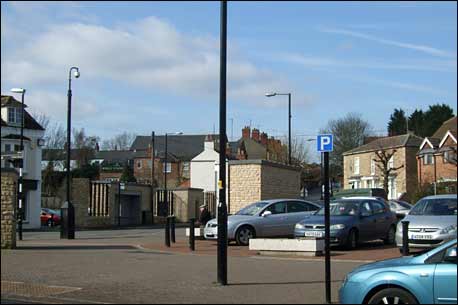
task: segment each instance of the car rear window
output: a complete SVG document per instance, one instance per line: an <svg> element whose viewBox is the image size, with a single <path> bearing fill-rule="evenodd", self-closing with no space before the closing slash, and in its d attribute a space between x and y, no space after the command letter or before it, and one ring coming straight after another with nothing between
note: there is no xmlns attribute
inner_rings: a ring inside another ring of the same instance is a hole
<svg viewBox="0 0 458 305"><path fill-rule="evenodd" d="M427 215L425 216L431 215L431 216L435 215L440 216L453 215L457 215L457 198L424 198L417 203L410 211L409 215Z"/></svg>

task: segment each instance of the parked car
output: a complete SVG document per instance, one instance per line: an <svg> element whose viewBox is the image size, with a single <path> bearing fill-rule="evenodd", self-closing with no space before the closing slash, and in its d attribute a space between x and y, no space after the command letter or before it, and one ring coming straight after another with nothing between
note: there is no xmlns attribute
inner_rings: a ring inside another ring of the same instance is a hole
<svg viewBox="0 0 458 305"><path fill-rule="evenodd" d="M452 239L457 238L457 194L443 195L430 196L423 198L416 203L404 220L409 222L409 230L408 234L409 242L409 247L414 248L427 248L436 247ZM400 221L397 228L396 239L397 247L402 248L402 225Z"/></svg>
<svg viewBox="0 0 458 305"><path fill-rule="evenodd" d="M240 245L248 245L250 238L261 237L280 237L284 236L292 237L294 233L294 226L300 220L320 209L320 205L315 203L296 199L276 199L272 200L266 200L253 203L242 209L235 214L228 217L228 241L234 240ZM217 239L217 219L212 219L207 224L204 230L204 237L207 239Z"/></svg>
<svg viewBox="0 0 458 305"><path fill-rule="evenodd" d="M42 208L41 211L41 215L40 217L42 226L47 226L51 227L53 226L60 225L61 216L59 211L54 210L46 208Z"/></svg>
<svg viewBox="0 0 458 305"><path fill-rule="evenodd" d="M396 220L396 215L392 212L384 199L379 199L372 197L353 197L332 201L330 205L330 220L331 224L330 231L330 241L332 245L344 246L348 249L352 249L356 248L359 242L383 239L386 244L394 244L395 240ZM324 237L324 208L314 215L306 218L296 224L294 234L296 238L305 237Z"/></svg>
<svg viewBox="0 0 458 305"><path fill-rule="evenodd" d="M411 210L412 206L407 202L399 200L390 200L389 203L389 205L392 211L395 212L398 218L399 219L403 219L408 213Z"/></svg>
<svg viewBox="0 0 458 305"><path fill-rule="evenodd" d="M365 265L358 267L346 276L339 292L339 299L341 304L457 304L457 239L445 243L439 247L420 255L387 260Z"/></svg>

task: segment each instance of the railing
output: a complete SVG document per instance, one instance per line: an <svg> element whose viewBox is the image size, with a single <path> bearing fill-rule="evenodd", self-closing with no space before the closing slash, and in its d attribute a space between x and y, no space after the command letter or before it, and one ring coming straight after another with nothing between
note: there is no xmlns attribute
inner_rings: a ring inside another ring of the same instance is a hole
<svg viewBox="0 0 458 305"><path fill-rule="evenodd" d="M175 197L173 191L169 190L167 190L168 211L167 206L165 201L166 191L164 190L156 190L156 201L155 216L163 216L163 217L174 214L174 209Z"/></svg>
<svg viewBox="0 0 458 305"><path fill-rule="evenodd" d="M216 192L212 191L207 191L209 192L204 192L204 205L205 203L212 217L216 217L216 211L217 207L216 202Z"/></svg>
<svg viewBox="0 0 458 305"><path fill-rule="evenodd" d="M90 189L90 201L88 209L88 216L110 216L109 205L109 195L110 183L104 182L92 181Z"/></svg>

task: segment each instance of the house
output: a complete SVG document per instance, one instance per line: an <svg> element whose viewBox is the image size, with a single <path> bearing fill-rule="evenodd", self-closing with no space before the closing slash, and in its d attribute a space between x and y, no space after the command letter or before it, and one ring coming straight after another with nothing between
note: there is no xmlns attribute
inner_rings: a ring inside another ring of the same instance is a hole
<svg viewBox="0 0 458 305"><path fill-rule="evenodd" d="M44 144L44 129L25 109L24 118L23 143L24 145L23 166L23 190L25 197L23 204L24 210L24 216L23 227L28 229L31 228L40 228L41 194L41 169L42 147ZM11 168L15 166L9 161L14 153L20 151L20 140L22 113L22 104L12 96L2 95L1 98L1 153L2 157L1 164L1 168Z"/></svg>
<svg viewBox="0 0 458 305"><path fill-rule="evenodd" d="M423 185L440 182L457 181L457 116L445 121L431 137L425 137L417 154L418 180L418 184Z"/></svg>
<svg viewBox="0 0 458 305"><path fill-rule="evenodd" d="M396 151L390 160L388 164L390 168L397 168L401 166L403 167L393 172L389 175L388 191L388 198L393 199L398 198L405 193L412 194L417 190L417 165L416 156L419 148L422 142L422 138L409 134L396 136L380 138L344 153L344 189L359 188L383 188L383 182L384 178L374 159L379 160L375 152L382 151Z"/></svg>

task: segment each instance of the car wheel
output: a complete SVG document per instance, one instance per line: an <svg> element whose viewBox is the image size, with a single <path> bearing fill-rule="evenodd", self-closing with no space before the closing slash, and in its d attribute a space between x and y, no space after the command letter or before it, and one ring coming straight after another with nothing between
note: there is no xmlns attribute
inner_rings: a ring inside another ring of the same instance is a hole
<svg viewBox="0 0 458 305"><path fill-rule="evenodd" d="M253 238L255 237L255 233L253 228L249 226L243 226L237 230L236 235L236 242L238 245L242 245L245 246L249 245L249 239Z"/></svg>
<svg viewBox="0 0 458 305"><path fill-rule="evenodd" d="M388 288L380 291L373 296L369 299L368 304L418 304L418 303L414 296L408 292L404 290L397 288Z"/></svg>
<svg viewBox="0 0 458 305"><path fill-rule="evenodd" d="M395 243L395 238L396 230L394 226L391 226L389 230L385 239L383 240L386 245L391 245Z"/></svg>
<svg viewBox="0 0 458 305"><path fill-rule="evenodd" d="M347 250L351 250L356 249L358 241L357 238L357 233L356 229L351 229L347 238L346 247Z"/></svg>

